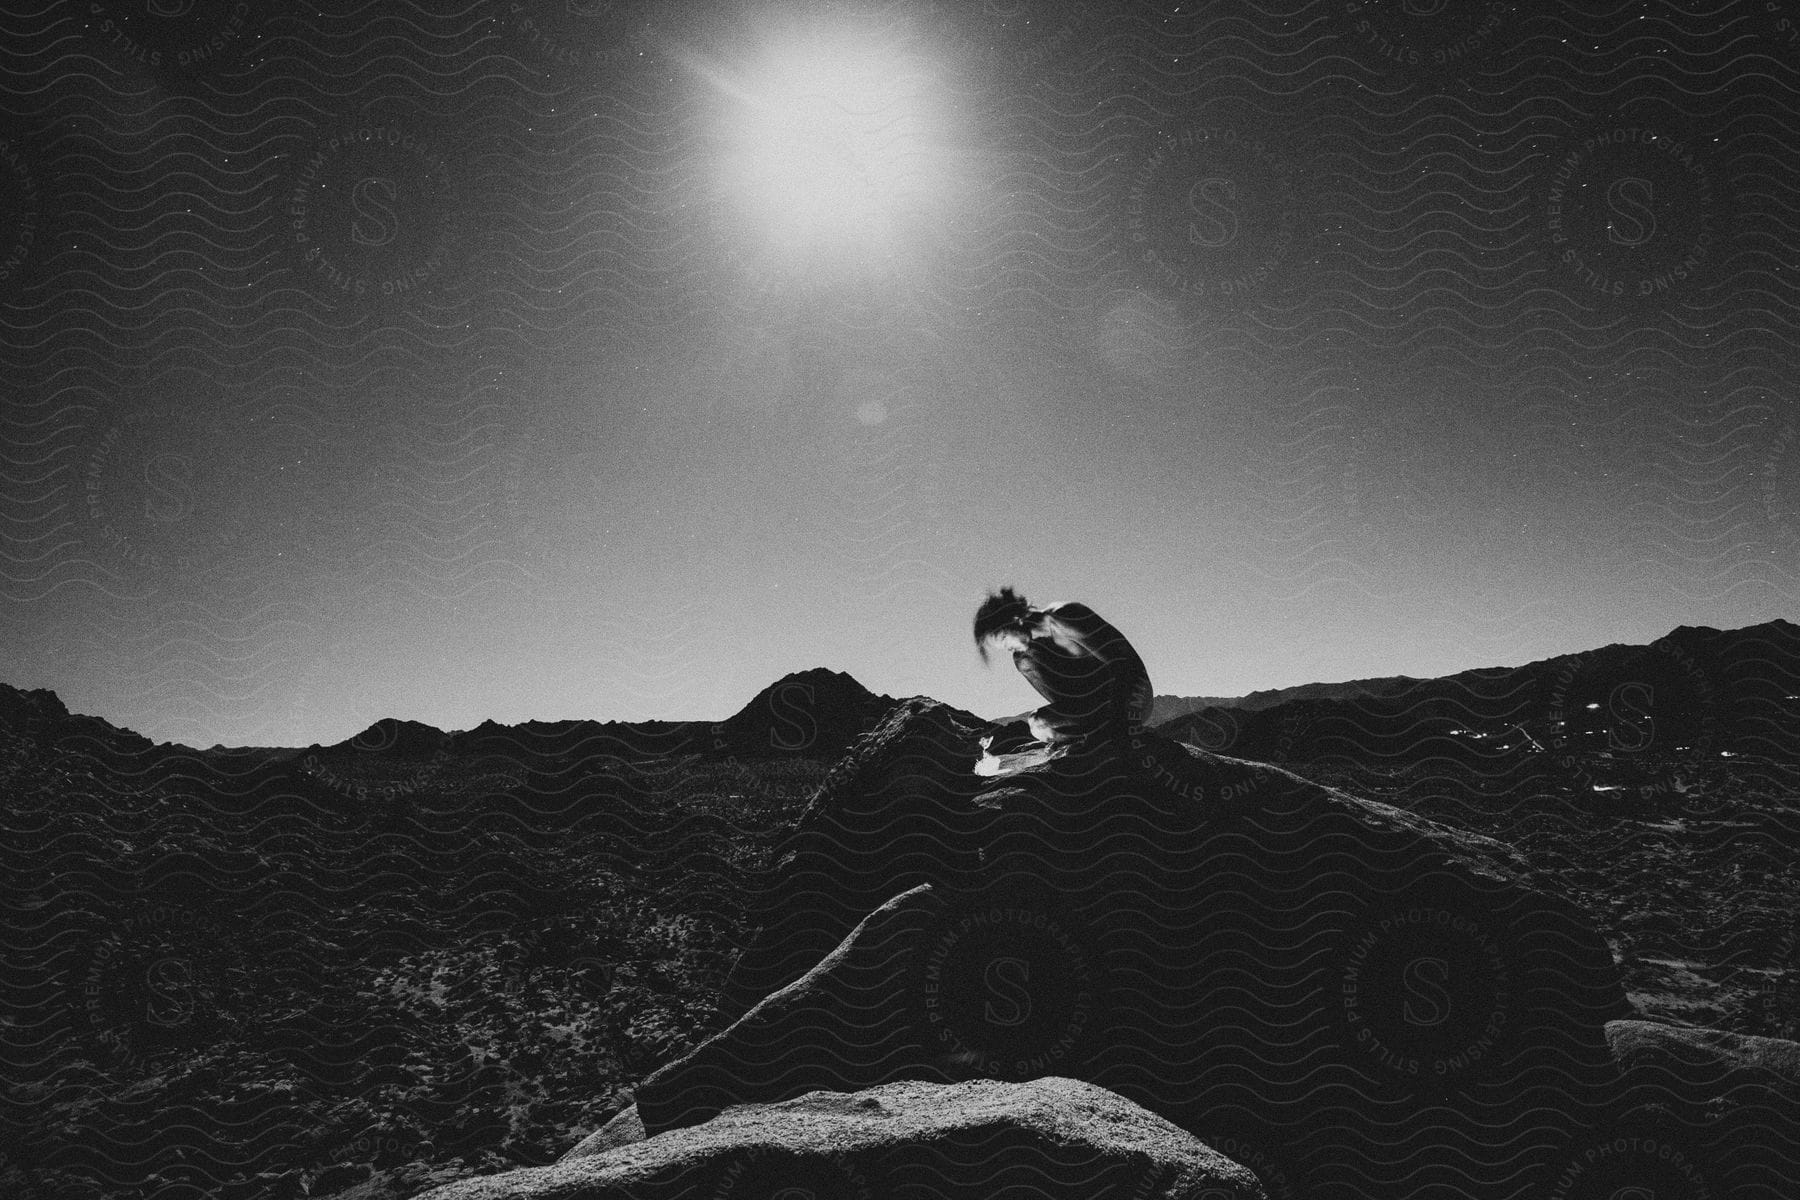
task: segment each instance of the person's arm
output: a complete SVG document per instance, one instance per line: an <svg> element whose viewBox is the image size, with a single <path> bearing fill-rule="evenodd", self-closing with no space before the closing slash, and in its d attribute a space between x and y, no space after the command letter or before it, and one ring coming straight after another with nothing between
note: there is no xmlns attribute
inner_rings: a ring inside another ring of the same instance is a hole
<svg viewBox="0 0 1800 1200"><path fill-rule="evenodd" d="M1084 655L1109 663L1135 658L1135 653L1124 636L1086 605L1079 602L1062 602L1048 607L1040 612L1041 625L1046 635L1071 654Z"/></svg>
<svg viewBox="0 0 1800 1200"><path fill-rule="evenodd" d="M1087 606L1078 602L1054 604L1043 611L1046 633L1066 652L1102 664L1111 678L1116 701L1129 722L1136 724L1147 720L1154 698L1147 670L1136 650L1122 633Z"/></svg>

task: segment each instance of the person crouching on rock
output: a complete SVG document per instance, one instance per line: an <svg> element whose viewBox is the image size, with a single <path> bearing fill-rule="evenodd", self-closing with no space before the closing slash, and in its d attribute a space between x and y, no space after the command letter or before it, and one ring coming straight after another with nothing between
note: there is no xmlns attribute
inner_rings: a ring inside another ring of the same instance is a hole
<svg viewBox="0 0 1800 1200"><path fill-rule="evenodd" d="M1149 715L1154 695L1144 662L1122 633L1083 603L1065 602L1038 609L1008 586L990 594L979 607L974 620L974 639L985 663L991 644L1011 650L1015 667L1048 703L1029 715L1025 722L1031 737L1053 749L1091 740L1117 740L1121 744L1140 731ZM983 747L991 756L1016 751L1022 739L1004 727L983 739Z"/></svg>

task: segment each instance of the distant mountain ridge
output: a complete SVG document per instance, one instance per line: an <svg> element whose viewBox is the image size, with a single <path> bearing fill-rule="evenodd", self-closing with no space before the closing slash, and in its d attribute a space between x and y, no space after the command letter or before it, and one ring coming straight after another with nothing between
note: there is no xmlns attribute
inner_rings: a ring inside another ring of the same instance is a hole
<svg viewBox="0 0 1800 1200"><path fill-rule="evenodd" d="M820 667L784 675L723 721L530 720L511 725L489 720L467 731L448 732L415 720L384 716L352 736L327 745L192 748L178 743L157 743L96 716L72 715L54 691L18 689L0 682L0 736L144 784L154 779L227 777L245 781L262 776L335 779L341 787L415 787L457 761L470 769L528 772L562 782L608 763L641 764L693 755L716 761L759 762L778 759L838 760L862 732L876 724L898 701L871 692L850 675Z"/></svg>
<svg viewBox="0 0 1800 1200"><path fill-rule="evenodd" d="M893 697L874 694L849 675L820 667L789 674L764 689L737 713L716 725L715 736L726 753L745 759L801 756L838 758L865 731L881 720L897 702Z"/></svg>
<svg viewBox="0 0 1800 1200"><path fill-rule="evenodd" d="M1490 758L1513 753L1561 754L1597 753L1623 757L1707 754L1800 757L1800 625L1780 619L1731 631L1685 625L1645 646L1615 644L1511 667L1473 669L1438 678L1380 680L1310 689L1266 707L1212 705L1158 724L1162 733L1214 751L1264 761L1380 760L1417 761L1435 756Z"/></svg>
<svg viewBox="0 0 1800 1200"><path fill-rule="evenodd" d="M1344 699L1357 696L1390 694L1418 681L1414 677L1394 676L1330 683L1310 683L1281 688L1260 690L1236 697L1183 697L1175 695L1159 695L1154 698L1149 724L1156 726L1183 716L1210 708L1220 708L1259 711L1293 700L1308 699Z"/></svg>
<svg viewBox="0 0 1800 1200"><path fill-rule="evenodd" d="M598 721L587 719L524 722L508 726L489 720L466 732L447 733L417 722L384 718L352 737L323 749L328 752L353 750L400 756L426 756L448 752L543 758L598 755L632 759L689 754L749 761L785 757L838 758L860 733L878 721L897 701L871 692L850 675L821 667L788 674L763 689L736 713L722 721Z"/></svg>
<svg viewBox="0 0 1800 1200"><path fill-rule="evenodd" d="M1548 750L1708 747L1738 753L1800 754L1800 625L1778 619L1734 631L1684 625L1645 646L1615 644L1511 667L1479 668L1435 678L1385 677L1261 690L1239 697L1157 696L1150 723L1172 737L1236 756L1288 762L1322 757L1414 754L1447 737L1466 750L1471 739ZM417 721L385 716L353 736L328 746L191 749L152 741L99 717L71 714L54 691L0 686L0 729L79 751L137 758L155 751L181 755L264 755L280 759L310 752L404 758L487 753L530 758L596 754L632 758L693 754L754 760L787 757L836 758L898 702L870 691L848 674L819 667L788 674L768 686L725 721L527 721L507 726L491 720L454 734Z"/></svg>

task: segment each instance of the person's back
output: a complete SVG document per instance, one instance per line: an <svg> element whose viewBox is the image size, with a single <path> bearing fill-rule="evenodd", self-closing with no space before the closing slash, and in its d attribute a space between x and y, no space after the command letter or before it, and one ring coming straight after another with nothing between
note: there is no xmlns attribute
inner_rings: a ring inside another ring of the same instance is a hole
<svg viewBox="0 0 1800 1200"><path fill-rule="evenodd" d="M1048 702L1028 718L1033 736L1046 743L1072 741L1096 735L1124 736L1140 728L1149 715L1153 694L1145 665L1124 635L1085 604L1070 601L1036 609L1009 587L989 596L978 610L975 623L975 640L984 657L990 642L1011 649L1016 668Z"/></svg>

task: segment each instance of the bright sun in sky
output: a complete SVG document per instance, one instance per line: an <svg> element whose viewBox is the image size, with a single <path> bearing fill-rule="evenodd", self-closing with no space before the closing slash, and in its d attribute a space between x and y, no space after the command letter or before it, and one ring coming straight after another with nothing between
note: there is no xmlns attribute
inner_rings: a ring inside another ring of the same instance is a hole
<svg viewBox="0 0 1800 1200"><path fill-rule="evenodd" d="M787 271L826 272L892 270L904 259L915 224L948 196L951 168L944 151L945 131L928 66L917 53L892 37L853 29L811 30L772 35L744 64L692 63L723 103L720 186L748 232Z"/></svg>

